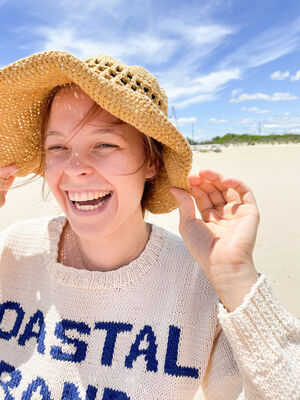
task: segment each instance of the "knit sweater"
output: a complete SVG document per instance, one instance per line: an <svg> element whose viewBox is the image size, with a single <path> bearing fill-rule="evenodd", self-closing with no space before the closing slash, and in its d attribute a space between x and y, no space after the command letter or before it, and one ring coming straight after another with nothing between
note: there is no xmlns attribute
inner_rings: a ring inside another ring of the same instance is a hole
<svg viewBox="0 0 300 400"><path fill-rule="evenodd" d="M283 308L275 297L265 276L261 274L240 306L232 312L226 311L203 271L188 252L182 239L155 225L145 249L137 259L116 270L107 272L91 271L66 266L57 262L58 244L66 219L63 215L55 218L43 218L15 223L1 234L0 297L0 399L11 400L45 399L50 400L145 400L196 400L201 387L207 400L261 400L300 400L300 322Z"/></svg>

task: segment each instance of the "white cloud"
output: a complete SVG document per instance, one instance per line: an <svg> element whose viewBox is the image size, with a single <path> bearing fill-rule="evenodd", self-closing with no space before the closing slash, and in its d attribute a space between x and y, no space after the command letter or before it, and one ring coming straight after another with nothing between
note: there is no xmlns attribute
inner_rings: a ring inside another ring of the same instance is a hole
<svg viewBox="0 0 300 400"><path fill-rule="evenodd" d="M294 76L291 76L291 81L295 81L300 80L300 70L298 70Z"/></svg>
<svg viewBox="0 0 300 400"><path fill-rule="evenodd" d="M219 95L232 81L241 79L248 68L270 61L294 50L300 30L298 21L290 23L289 29L276 27L259 34L225 58L223 63L215 62L212 73L204 74L203 64L212 57L218 61L216 49L221 47L227 51L230 38L240 30L240 26L221 22L215 17L217 0L205 0L199 6L198 2L192 2L187 8L185 3L168 9L168 12L159 12L161 7L167 11L165 4L158 6L155 2L135 0L88 0L59 0L55 2L40 3L40 7L47 8L48 14L43 13L36 7L36 18L43 14L43 25L34 30L38 39L33 41L37 49L57 49L69 51L80 59L101 53L106 53L127 63L144 65L156 75L169 96L169 104L179 108L216 100ZM234 89L231 96L242 95L243 89ZM44 18L49 15L49 20ZM242 100L231 100L237 102Z"/></svg>
<svg viewBox="0 0 300 400"><path fill-rule="evenodd" d="M174 103L176 107L180 108L184 108L190 105L195 104L210 102L214 100L215 100L216 96L213 94L201 94L196 96L195 96L182 101L178 101Z"/></svg>
<svg viewBox="0 0 300 400"><path fill-rule="evenodd" d="M279 101L288 101L295 100L299 99L295 96L291 94L286 92L280 93L282 92L277 92L272 95L271 96L263 93L259 93L251 94L244 93L235 98L230 99L230 103L235 103L244 101L257 100L261 100L274 102Z"/></svg>
<svg viewBox="0 0 300 400"><path fill-rule="evenodd" d="M192 41L197 45L204 45L206 46L210 44L218 45L223 38L228 35L232 34L234 31L233 29L219 24L208 24L206 25L201 25L193 27L191 25L190 27L184 26L184 30L182 32L188 39ZM178 33L178 28L176 25L176 30Z"/></svg>
<svg viewBox="0 0 300 400"><path fill-rule="evenodd" d="M112 38L109 42L103 40L87 39L82 38L80 34L73 28L67 28L63 27L57 28L52 28L40 27L36 29L37 33L44 37L44 50L63 50L71 53L79 58L85 58L102 53L111 55L113 57L125 60L136 55L142 55L146 63L150 60L153 64L165 62L175 51L176 44L171 40L166 40L153 36L147 34L143 34L138 37L128 37L121 40Z"/></svg>
<svg viewBox="0 0 300 400"><path fill-rule="evenodd" d="M232 97L234 97L243 91L243 89L239 88L232 90L232 94L231 92Z"/></svg>
<svg viewBox="0 0 300 400"><path fill-rule="evenodd" d="M224 85L231 80L238 79L239 75L239 70L226 70L224 71L219 71L210 73L206 75L190 78L186 77L185 80L182 80L183 85L177 84L179 83L175 81L169 82L163 87L166 87L169 96L172 101L183 96L188 95L194 95L200 93L214 93L220 89Z"/></svg>
<svg viewBox="0 0 300 400"><path fill-rule="evenodd" d="M177 124L179 126L183 126L183 125L197 122L197 118L195 117L183 117L175 119L176 118L172 117L170 118L169 118L171 122Z"/></svg>
<svg viewBox="0 0 300 400"><path fill-rule="evenodd" d="M130 7L128 1L124 0L87 0L57 0L54 2L48 2L36 0L23 0L23 3L27 2L27 8L30 8L30 13L37 15L49 15L48 22L51 18L50 13L55 17L55 22L63 21L63 24L72 26L72 23L77 22L82 22L89 23L88 27L93 30L95 21L101 22L101 25L105 23L104 19L107 19L111 17L118 19L125 15L128 17L136 12L139 6L139 0L130 0ZM32 8L35 4L35 10Z"/></svg>
<svg viewBox="0 0 300 400"><path fill-rule="evenodd" d="M288 112L283 112L283 113L272 116L267 119L268 122L275 122L286 123L286 122L291 120L290 113ZM295 119L300 121L299 117L298 119Z"/></svg>
<svg viewBox="0 0 300 400"><path fill-rule="evenodd" d="M242 120L236 122L239 124L248 124L252 122L254 120L250 118L245 118Z"/></svg>
<svg viewBox="0 0 300 400"><path fill-rule="evenodd" d="M177 107L185 107L192 104L206 102L215 100L219 91L220 92L230 81L240 78L240 71L236 69L237 70L226 70L213 72L206 75L193 77L185 76L181 80L174 76L168 76L168 80L162 79L162 85L167 91L169 98L169 103L173 104Z"/></svg>
<svg viewBox="0 0 300 400"><path fill-rule="evenodd" d="M300 130L300 115L296 114L292 115L288 112L284 112L280 114L278 114L268 118L267 120L263 122L262 127L263 129L270 130L274 132L281 133L287 132L294 133L298 133Z"/></svg>
<svg viewBox="0 0 300 400"><path fill-rule="evenodd" d="M193 123L197 121L197 118L193 117L186 118L182 117L183 118L180 118L177 120L179 124Z"/></svg>
<svg viewBox="0 0 300 400"><path fill-rule="evenodd" d="M267 129L271 129L280 128L280 125L276 124L265 124L264 123L263 128Z"/></svg>
<svg viewBox="0 0 300 400"><path fill-rule="evenodd" d="M218 124L222 124L228 122L228 120L224 119L218 119L212 118L211 117L210 122Z"/></svg>
<svg viewBox="0 0 300 400"><path fill-rule="evenodd" d="M199 61L205 55L210 53L218 46L222 44L226 36L234 34L236 30L232 27L220 24L206 22L207 17L202 18L199 22L191 24L189 21L191 14L184 19L183 11L181 8L180 17L171 17L161 16L156 21L156 29L162 34L166 33L170 36L176 37L178 41L185 45L185 50L189 51L189 48L197 49L196 57ZM189 55L185 51L185 55ZM151 21L152 25L155 22ZM198 13L200 10L198 7Z"/></svg>
<svg viewBox="0 0 300 400"><path fill-rule="evenodd" d="M261 109L257 107L249 107L251 108L242 107L241 109L242 111L246 111L251 112L257 114L265 114L270 112L270 110L262 109Z"/></svg>
<svg viewBox="0 0 300 400"><path fill-rule="evenodd" d="M283 25L281 27L277 25L254 36L254 39L247 40L245 45L239 47L235 51L225 58L222 64L225 68L229 66L234 67L238 67L244 70L262 65L279 58L292 52L299 48L300 19L299 17L289 23L289 26Z"/></svg>
<svg viewBox="0 0 300 400"><path fill-rule="evenodd" d="M38 40L37 51L54 49L67 51L80 58L84 58L101 53L108 54L129 64L145 65L157 78L168 94L170 104L180 107L186 107L190 105L214 100L218 94L231 80L240 78L241 74L238 68L219 69L207 74L201 73L201 67L208 57L213 54L216 48L222 45L227 38L235 33L237 29L230 25L214 22L212 17L216 10L211 7L210 1L204 2L201 7L191 4L188 9L183 5L174 10L167 13L158 13L157 6L147 1L142 3L138 0L114 0L110 2L103 0L93 0L86 2L82 0L59 0L54 4L48 4L49 23L45 23L34 30ZM132 23L134 17L138 21L141 17L144 23ZM57 15L57 22L49 15ZM70 8L67 13L68 4Z"/></svg>
<svg viewBox="0 0 300 400"><path fill-rule="evenodd" d="M290 76L290 72L288 70L284 72L278 71L273 72L270 76L270 79L273 80L284 80Z"/></svg>
<svg viewBox="0 0 300 400"><path fill-rule="evenodd" d="M240 73L239 69L234 69L232 70L223 70L215 72L213 72L207 75L195 78L195 82L201 85L204 89L208 89L211 90L211 88L215 89L220 86L223 85L229 81L234 79L238 79L240 77Z"/></svg>
<svg viewBox="0 0 300 400"><path fill-rule="evenodd" d="M234 125L236 124L235 131L238 132L240 131L239 125L243 126L243 132L246 128L249 133L259 133L259 125L261 129L261 134L276 133L280 134L285 133L298 133L300 130L300 115L296 114L291 115L289 112L283 112L283 113L271 116L265 120L260 121L261 123L260 125L258 121L251 119L246 118L239 121L236 121Z"/></svg>

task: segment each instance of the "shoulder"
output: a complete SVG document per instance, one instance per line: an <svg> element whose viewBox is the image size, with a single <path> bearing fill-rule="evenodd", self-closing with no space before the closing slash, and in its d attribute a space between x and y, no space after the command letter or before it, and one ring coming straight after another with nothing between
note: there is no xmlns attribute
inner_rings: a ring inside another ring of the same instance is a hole
<svg viewBox="0 0 300 400"><path fill-rule="evenodd" d="M195 261L194 260L188 251L182 238L179 236L167 230L166 229L155 224L152 225L152 230L155 236L160 239L163 243L164 250L168 255L168 259L174 261L172 260L176 260L179 262L182 260L186 260L187 263L191 263Z"/></svg>
<svg viewBox="0 0 300 400"><path fill-rule="evenodd" d="M59 216L49 216L32 219L17 221L0 233L0 240L1 252L3 248L8 247L13 250L22 249L21 251L23 252L36 250L42 247L44 242L49 242L49 238L59 236L59 233L62 229L65 223L65 217L61 215Z"/></svg>
<svg viewBox="0 0 300 400"><path fill-rule="evenodd" d="M210 282L200 265L197 263L188 250L182 238L174 233L170 232L163 228L153 224L153 229L156 236L159 236L162 242L162 249L160 259L160 263L163 269L168 270L168 277L185 281L190 289L196 291L205 289L215 298L215 292Z"/></svg>

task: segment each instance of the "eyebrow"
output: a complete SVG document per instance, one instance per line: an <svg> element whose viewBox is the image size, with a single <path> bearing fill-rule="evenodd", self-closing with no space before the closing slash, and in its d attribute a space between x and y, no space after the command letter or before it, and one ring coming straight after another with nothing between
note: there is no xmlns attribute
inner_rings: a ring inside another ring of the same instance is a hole
<svg viewBox="0 0 300 400"><path fill-rule="evenodd" d="M92 133L110 134L115 134L121 136L122 136L121 134L110 128L99 128L91 132ZM46 138L50 136L66 136L61 132L52 130L48 132L47 133L45 137Z"/></svg>

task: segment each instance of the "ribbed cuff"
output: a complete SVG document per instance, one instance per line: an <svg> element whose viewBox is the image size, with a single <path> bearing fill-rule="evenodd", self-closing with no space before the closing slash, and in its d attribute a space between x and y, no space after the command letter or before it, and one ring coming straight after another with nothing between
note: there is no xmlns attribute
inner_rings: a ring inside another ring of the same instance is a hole
<svg viewBox="0 0 300 400"><path fill-rule="evenodd" d="M259 332L263 334L263 338L265 334L273 336L281 343L282 338L288 333L292 333L296 328L295 324L300 321L283 308L275 296L269 282L262 273L254 284L248 294L246 294L241 305L237 307L234 311L228 312L221 302L218 305L218 315L220 323L225 333L233 334L238 334L243 338L251 341L251 331L254 334Z"/></svg>
<svg viewBox="0 0 300 400"><path fill-rule="evenodd" d="M220 324L233 350L235 358L244 374L246 374L257 388L269 387L269 393L284 394L284 396L279 398L298 399L299 392L300 368L300 321L295 317L285 310L274 295L269 282L262 273L249 292L244 298L242 304L232 312L228 312L222 304L218 303L218 315Z"/></svg>

